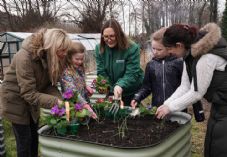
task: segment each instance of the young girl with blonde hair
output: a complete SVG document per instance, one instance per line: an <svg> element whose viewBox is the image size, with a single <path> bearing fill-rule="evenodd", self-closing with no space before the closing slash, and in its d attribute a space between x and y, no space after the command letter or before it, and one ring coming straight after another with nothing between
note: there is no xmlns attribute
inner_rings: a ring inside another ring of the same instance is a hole
<svg viewBox="0 0 227 157"><path fill-rule="evenodd" d="M93 118L97 118L96 114L94 112L89 104L90 101L89 98L93 93L93 89L86 85L85 78L85 70L84 66L85 52L86 51L84 45L78 42L73 42L73 43L70 50L69 50L67 55L66 58L66 67L61 78L61 85L63 92L70 89L74 91L77 91L79 95L78 94L79 101L83 106L84 108L88 109L91 113L91 117Z"/></svg>

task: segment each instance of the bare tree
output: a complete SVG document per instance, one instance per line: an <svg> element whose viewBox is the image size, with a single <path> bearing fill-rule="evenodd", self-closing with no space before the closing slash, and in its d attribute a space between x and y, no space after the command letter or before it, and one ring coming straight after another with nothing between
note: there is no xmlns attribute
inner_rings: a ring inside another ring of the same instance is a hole
<svg viewBox="0 0 227 157"><path fill-rule="evenodd" d="M202 25L202 18L205 8L207 4L207 2L205 1L200 9L199 8L198 15L198 26L201 27Z"/></svg>
<svg viewBox="0 0 227 157"><path fill-rule="evenodd" d="M163 21L162 17L160 17L161 13L160 9L161 3L157 2L149 1L143 1L144 5L143 3L144 8L141 9L144 9L144 20L143 18L144 26L145 28L148 36L155 30L156 30L161 27L161 21Z"/></svg>
<svg viewBox="0 0 227 157"><path fill-rule="evenodd" d="M217 22L218 18L218 11L217 13L218 7L218 1L216 0L210 0L210 21L213 22Z"/></svg>
<svg viewBox="0 0 227 157"><path fill-rule="evenodd" d="M123 26L123 30L125 31L126 30L126 26L125 15L125 9L124 8L126 4L124 0L119 0L120 5L122 12Z"/></svg>
<svg viewBox="0 0 227 157"><path fill-rule="evenodd" d="M189 16L188 23L190 24L194 24L195 23L194 10L195 5L195 1L189 1Z"/></svg>
<svg viewBox="0 0 227 157"><path fill-rule="evenodd" d="M77 11L78 12L74 15L68 14L69 18L82 29L82 32L100 32L103 22L106 18L108 14L109 15L112 17L118 15L114 12L113 14L113 9L116 4L115 0L85 0L81 1L75 0L70 0L69 3L73 6L71 7Z"/></svg>
<svg viewBox="0 0 227 157"><path fill-rule="evenodd" d="M200 26L205 23L209 22L209 18L210 12L209 4L212 4L207 1L199 1L191 0L187 1L171 0L173 1L163 0L155 1L143 0L141 3L141 7L138 11L137 9L137 14L142 14L142 21L148 35L148 36L153 32L158 29L162 26L168 26L172 24L178 23L193 24L197 24Z"/></svg>
<svg viewBox="0 0 227 157"><path fill-rule="evenodd" d="M56 1L58 0L3 0L1 1L0 2L0 7L7 16L8 22L7 26L10 30L15 31L27 31L32 28L39 27L46 23L51 23L55 22L57 13L62 5L59 1L57 7L56 5Z"/></svg>

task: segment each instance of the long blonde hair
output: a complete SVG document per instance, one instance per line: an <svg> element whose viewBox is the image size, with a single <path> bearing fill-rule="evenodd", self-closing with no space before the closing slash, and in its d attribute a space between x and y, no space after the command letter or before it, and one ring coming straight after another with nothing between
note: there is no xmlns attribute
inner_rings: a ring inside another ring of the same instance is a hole
<svg viewBox="0 0 227 157"><path fill-rule="evenodd" d="M47 59L49 75L51 81L53 85L57 83L58 79L62 72L64 67L64 60L62 61L57 55L57 51L65 51L67 52L71 46L72 41L71 40L68 36L66 32L62 29L52 28L54 29L48 29L44 32L43 41L43 49L47 51Z"/></svg>

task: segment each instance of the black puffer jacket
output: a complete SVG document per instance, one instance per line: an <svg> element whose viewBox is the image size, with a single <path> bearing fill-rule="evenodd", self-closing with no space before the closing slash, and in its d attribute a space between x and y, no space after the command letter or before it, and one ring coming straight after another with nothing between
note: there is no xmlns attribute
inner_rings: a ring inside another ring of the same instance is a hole
<svg viewBox="0 0 227 157"><path fill-rule="evenodd" d="M143 84L139 91L135 94L134 99L138 102L142 101L145 98L152 93L152 106L158 106L162 105L165 100L172 95L172 94L177 88L180 85L182 72L183 70L183 59L174 57L170 56L172 57L167 57L164 59L154 59L149 62L146 67L144 81L143 79Z"/></svg>

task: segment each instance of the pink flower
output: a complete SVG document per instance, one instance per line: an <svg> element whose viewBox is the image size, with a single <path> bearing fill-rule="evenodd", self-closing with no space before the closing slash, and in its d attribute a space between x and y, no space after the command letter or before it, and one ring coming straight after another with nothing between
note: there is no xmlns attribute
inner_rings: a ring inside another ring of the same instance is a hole
<svg viewBox="0 0 227 157"><path fill-rule="evenodd" d="M104 84L108 81L105 80L102 80L101 83Z"/></svg>
<svg viewBox="0 0 227 157"><path fill-rule="evenodd" d="M95 78L93 81L94 85L97 81Z"/></svg>

